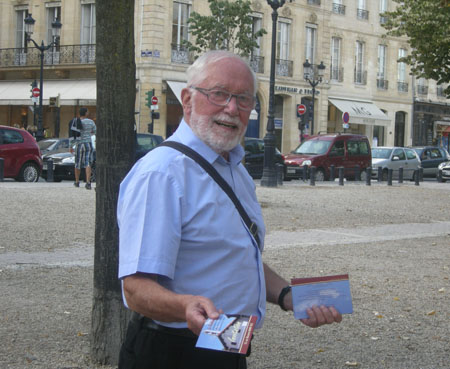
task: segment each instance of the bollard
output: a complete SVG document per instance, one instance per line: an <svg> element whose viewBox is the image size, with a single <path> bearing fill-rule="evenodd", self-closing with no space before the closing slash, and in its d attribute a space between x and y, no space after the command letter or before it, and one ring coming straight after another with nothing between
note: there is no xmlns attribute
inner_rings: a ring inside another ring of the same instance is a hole
<svg viewBox="0 0 450 369"><path fill-rule="evenodd" d="M399 171L398 183L403 183L403 167L401 167L400 166Z"/></svg>
<svg viewBox="0 0 450 369"><path fill-rule="evenodd" d="M369 186L371 185L371 177L372 169L371 167L367 167L366 170L366 185Z"/></svg>
<svg viewBox="0 0 450 369"><path fill-rule="evenodd" d="M302 173L303 177L303 181L306 181L307 179L307 173L308 169L307 165L303 165L303 175Z"/></svg>
<svg viewBox="0 0 450 369"><path fill-rule="evenodd" d="M356 164L354 171L355 179L353 180L357 181L361 181L360 171L360 167L357 165Z"/></svg>
<svg viewBox="0 0 450 369"><path fill-rule="evenodd" d="M379 167L378 168L377 178L378 182L381 182L382 180L382 169L383 168Z"/></svg>
<svg viewBox="0 0 450 369"><path fill-rule="evenodd" d="M414 173L415 185L418 186L419 186L420 178L420 172L419 170L415 170Z"/></svg>
<svg viewBox="0 0 450 369"><path fill-rule="evenodd" d="M440 184L441 183L443 182L442 175L442 170L438 170L437 180Z"/></svg>
<svg viewBox="0 0 450 369"><path fill-rule="evenodd" d="M342 186L344 185L344 169L343 167L339 167L338 169L339 177L339 185Z"/></svg>
<svg viewBox="0 0 450 369"><path fill-rule="evenodd" d="M277 181L277 185L280 186L283 184L283 174L284 168L283 164L277 163L276 166Z"/></svg>
<svg viewBox="0 0 450 369"><path fill-rule="evenodd" d="M419 179L422 183L423 181L423 169L421 166L419 169Z"/></svg>
<svg viewBox="0 0 450 369"><path fill-rule="evenodd" d="M335 178L335 167L334 165L330 165L330 178L329 180L333 182L334 182Z"/></svg>
<svg viewBox="0 0 450 369"><path fill-rule="evenodd" d="M388 169L388 173L387 184L388 186L392 186L393 170L394 169Z"/></svg>
<svg viewBox="0 0 450 369"><path fill-rule="evenodd" d="M315 186L316 167L315 166L311 166L310 169L310 184L311 186Z"/></svg>
<svg viewBox="0 0 450 369"><path fill-rule="evenodd" d="M4 159L2 158L0 158L0 182L3 182L4 178Z"/></svg>
<svg viewBox="0 0 450 369"><path fill-rule="evenodd" d="M53 165L53 161L50 157L47 162L47 176L46 181L49 182L53 182L54 180Z"/></svg>

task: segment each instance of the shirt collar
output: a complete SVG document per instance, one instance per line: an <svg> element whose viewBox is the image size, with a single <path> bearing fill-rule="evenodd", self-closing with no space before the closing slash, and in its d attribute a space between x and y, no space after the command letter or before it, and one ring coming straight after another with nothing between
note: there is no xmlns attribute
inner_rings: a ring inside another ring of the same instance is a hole
<svg viewBox="0 0 450 369"><path fill-rule="evenodd" d="M185 122L184 117L176 131L168 140L172 140L177 141L186 145L193 149L201 155L211 164L217 160L225 162L224 158L213 150L211 148L195 135L190 126ZM229 152L229 163L234 166L237 166L242 160L244 158L245 152L241 145L239 144Z"/></svg>

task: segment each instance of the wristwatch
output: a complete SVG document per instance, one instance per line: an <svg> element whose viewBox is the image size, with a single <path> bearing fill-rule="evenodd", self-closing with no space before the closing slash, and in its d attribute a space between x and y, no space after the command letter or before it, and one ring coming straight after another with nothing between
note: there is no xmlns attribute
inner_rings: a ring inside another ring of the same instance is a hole
<svg viewBox="0 0 450 369"><path fill-rule="evenodd" d="M282 310L287 311L287 310L284 304L284 299L287 293L288 294L291 290L291 286L287 285L289 286L284 287L281 291L278 298L278 304L281 308Z"/></svg>

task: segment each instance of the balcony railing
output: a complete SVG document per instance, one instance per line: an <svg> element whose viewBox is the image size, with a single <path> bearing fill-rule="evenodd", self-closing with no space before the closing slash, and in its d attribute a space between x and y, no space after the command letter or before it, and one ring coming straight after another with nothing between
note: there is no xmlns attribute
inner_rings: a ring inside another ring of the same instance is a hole
<svg viewBox="0 0 450 369"><path fill-rule="evenodd" d="M417 85L417 93L421 95L427 95L428 93L428 86L424 85L419 85L421 84Z"/></svg>
<svg viewBox="0 0 450 369"><path fill-rule="evenodd" d="M336 3L333 3L332 5L332 9L333 13L339 14L341 15L345 15L345 5Z"/></svg>
<svg viewBox="0 0 450 369"><path fill-rule="evenodd" d="M339 82L343 82L343 77L344 71L342 67L336 67L338 68L332 67L330 71L330 78L332 81Z"/></svg>
<svg viewBox="0 0 450 369"><path fill-rule="evenodd" d="M307 0L307 3L310 5L315 5L320 6L321 4L321 0Z"/></svg>
<svg viewBox="0 0 450 369"><path fill-rule="evenodd" d="M355 84L364 85L368 84L367 83L367 71L354 70L354 80Z"/></svg>
<svg viewBox="0 0 450 369"><path fill-rule="evenodd" d="M407 82L399 81L397 83L397 88L399 92L408 92L408 84Z"/></svg>
<svg viewBox="0 0 450 369"><path fill-rule="evenodd" d="M194 59L193 57L193 53L188 50L185 46L178 44L172 44L171 47L171 61L174 63L185 64L189 64L193 63Z"/></svg>
<svg viewBox="0 0 450 369"><path fill-rule="evenodd" d="M276 76L292 77L293 73L293 61L289 60L276 59Z"/></svg>
<svg viewBox="0 0 450 369"><path fill-rule="evenodd" d="M88 44L84 45L66 45L55 47L44 52L44 65L58 65L81 64L95 64L96 56L96 44ZM40 66L40 51L35 48L27 47L29 48L12 48L0 49L0 68L9 67L27 66L28 67Z"/></svg>
<svg viewBox="0 0 450 369"><path fill-rule="evenodd" d="M377 88L381 90L387 90L388 88L388 81L383 79L377 79Z"/></svg>
<svg viewBox="0 0 450 369"><path fill-rule="evenodd" d="M388 21L387 17L383 16L380 16L380 24L382 24L382 25L387 23L387 19Z"/></svg>
<svg viewBox="0 0 450 369"><path fill-rule="evenodd" d="M368 10L362 9L357 9L357 18L360 19L368 20L369 12Z"/></svg>
<svg viewBox="0 0 450 369"><path fill-rule="evenodd" d="M249 64L252 69L255 73L264 73L264 57L258 56L251 56L249 62Z"/></svg>

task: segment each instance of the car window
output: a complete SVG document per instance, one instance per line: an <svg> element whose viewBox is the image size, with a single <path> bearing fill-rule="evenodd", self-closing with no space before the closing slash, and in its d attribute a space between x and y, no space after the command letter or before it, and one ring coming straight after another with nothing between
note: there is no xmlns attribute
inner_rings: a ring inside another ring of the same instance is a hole
<svg viewBox="0 0 450 369"><path fill-rule="evenodd" d="M330 151L330 155L333 156L344 156L344 141L338 141L334 143Z"/></svg>
<svg viewBox="0 0 450 369"><path fill-rule="evenodd" d="M151 136L147 135L138 135L137 138L137 142L140 147L146 150L150 150L154 148L155 146L155 144Z"/></svg>
<svg viewBox="0 0 450 369"><path fill-rule="evenodd" d="M15 131L6 129L7 130L0 130L0 144L12 144L25 142L20 132Z"/></svg>
<svg viewBox="0 0 450 369"><path fill-rule="evenodd" d="M382 148L373 148L372 151L372 158L377 159L388 159L390 156L392 152L392 149Z"/></svg>
<svg viewBox="0 0 450 369"><path fill-rule="evenodd" d="M438 148L434 148L430 150L430 156L432 159L441 158L442 156L440 150Z"/></svg>
<svg viewBox="0 0 450 369"><path fill-rule="evenodd" d="M410 149L405 149L407 159L410 160L416 159L417 158L416 156L416 152L414 150Z"/></svg>
<svg viewBox="0 0 450 369"><path fill-rule="evenodd" d="M331 141L328 141L312 139L313 140L308 140L302 143L295 151L296 154L303 154L316 155L325 154L328 150L331 144Z"/></svg>
<svg viewBox="0 0 450 369"><path fill-rule="evenodd" d="M350 140L347 142L347 146L348 152L350 156L361 155L368 155L369 151L369 147L367 142L363 141L354 141Z"/></svg>
<svg viewBox="0 0 450 369"><path fill-rule="evenodd" d="M405 158L405 154L403 150L404 149L395 149L392 156L395 157L393 156L398 156L400 160L405 160L406 156Z"/></svg>

